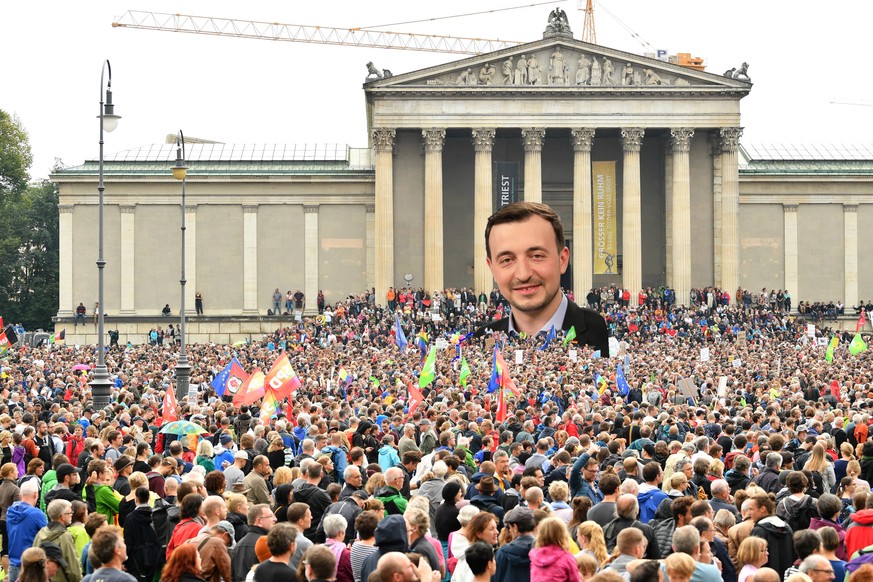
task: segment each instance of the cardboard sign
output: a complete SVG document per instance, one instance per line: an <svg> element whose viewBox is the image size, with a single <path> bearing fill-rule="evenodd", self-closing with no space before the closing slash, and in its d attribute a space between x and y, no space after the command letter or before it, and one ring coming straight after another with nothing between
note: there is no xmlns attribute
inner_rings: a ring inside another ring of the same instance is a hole
<svg viewBox="0 0 873 582"><path fill-rule="evenodd" d="M578 353L576 349L570 349L568 352L569 360L575 363L578 361Z"/></svg>
<svg viewBox="0 0 873 582"><path fill-rule="evenodd" d="M745 343L747 338L746 330L745 332L744 330L737 333L737 341L741 343Z"/></svg>
<svg viewBox="0 0 873 582"><path fill-rule="evenodd" d="M523 350L515 350L515 361L516 365L519 365L523 364Z"/></svg>
<svg viewBox="0 0 873 582"><path fill-rule="evenodd" d="M608 341L609 347L610 357L613 358L619 357L620 348L619 341L614 337L610 337Z"/></svg>
<svg viewBox="0 0 873 582"><path fill-rule="evenodd" d="M700 361L702 362L706 362L710 360L710 352L709 348L702 348L700 351Z"/></svg>
<svg viewBox="0 0 873 582"><path fill-rule="evenodd" d="M676 384L679 389L681 394L685 396L696 400L698 397L698 389L691 378L681 380Z"/></svg>
<svg viewBox="0 0 873 582"><path fill-rule="evenodd" d="M807 336L811 338L815 338L815 325L813 324L807 324Z"/></svg>
<svg viewBox="0 0 873 582"><path fill-rule="evenodd" d="M719 379L719 383L717 391L719 397L725 397L727 392L727 386L728 380L727 376L721 376Z"/></svg>

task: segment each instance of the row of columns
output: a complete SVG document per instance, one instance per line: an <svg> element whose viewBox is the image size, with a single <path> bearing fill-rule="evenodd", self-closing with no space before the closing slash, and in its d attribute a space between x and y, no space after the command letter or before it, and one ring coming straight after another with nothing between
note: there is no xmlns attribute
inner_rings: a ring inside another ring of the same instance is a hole
<svg viewBox="0 0 873 582"><path fill-rule="evenodd" d="M687 300L691 287L691 228L690 145L695 131L690 128L670 129L666 160L667 284L675 289L680 300ZM720 199L716 207L719 239L722 243L716 251L721 287L735 289L738 281L738 148L741 128L720 129L718 149ZM642 287L642 236L640 152L646 128L623 128L621 132L623 155L623 208L622 219L623 285L634 297ZM573 258L574 290L581 295L593 286L591 150L596 129L582 127L570 129L574 151L573 214L574 249ZM393 151L396 129L379 128L372 131L376 171L376 245L374 286L380 299L394 283L393 188ZM445 138L445 128L422 129L425 153L424 232L426 252L424 286L430 290L443 289L442 150ZM496 131L492 128L471 128L474 153L474 287L477 294L492 289L492 279L487 266L483 235L488 217L492 212L492 152ZM542 148L547 128L529 127L521 130L524 153L524 198L528 201L542 202Z"/></svg>
<svg viewBox="0 0 873 582"><path fill-rule="evenodd" d="M120 316L133 316L137 314L135 301L136 239L135 205L120 205L120 231L119 235L120 265ZM243 281L243 315L259 315L258 302L262 291L258 284L258 205L243 205L243 272L247 274ZM73 317L76 304L73 287L73 205L59 205L60 264L59 299L58 317ZM319 205L304 205L304 291L309 305L314 306L319 288ZM190 284L186 286L186 303L188 311L194 312L194 298L198 288L196 284L197 205L187 205L185 211L186 237L185 244L186 259L185 263L186 277ZM366 246L368 278L367 284L372 287L375 262L376 234L375 206L367 204L366 209ZM441 224L442 214L440 197L439 218Z"/></svg>

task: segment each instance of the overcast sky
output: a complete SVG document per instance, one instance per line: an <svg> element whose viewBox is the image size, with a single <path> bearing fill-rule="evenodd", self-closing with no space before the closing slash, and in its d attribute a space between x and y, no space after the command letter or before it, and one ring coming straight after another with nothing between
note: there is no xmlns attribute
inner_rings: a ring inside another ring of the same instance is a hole
<svg viewBox="0 0 873 582"><path fill-rule="evenodd" d="M105 137L107 153L164 141L165 135L181 129L188 135L230 143L342 143L366 147L363 83L367 60L398 74L467 57L460 55L225 38L114 28L110 25L128 9L337 27L376 27L395 31L531 41L540 39L550 10L559 4L568 14L576 38L581 36L583 14L574 0L488 14L404 24L397 23L531 4L537 0L464 1L444 0L440 2L337 0L319 2L279 1L232 2L223 0L172 2L160 0L90 0L86 2L46 1L0 2L0 52L3 56L0 108L20 117L29 134L34 153L33 178L46 177L56 157L71 166L97 157L100 70L103 58L112 61L115 111L123 117L117 130ZM663 0L597 0L595 16L598 44L640 54L659 48L704 57L709 72L720 74L746 60L755 88L741 103L746 143L870 143L872 107L830 104L832 100L873 103L871 72L862 62L868 60L873 2L849 1L828 6L811 0L735 0L731 2Z"/></svg>

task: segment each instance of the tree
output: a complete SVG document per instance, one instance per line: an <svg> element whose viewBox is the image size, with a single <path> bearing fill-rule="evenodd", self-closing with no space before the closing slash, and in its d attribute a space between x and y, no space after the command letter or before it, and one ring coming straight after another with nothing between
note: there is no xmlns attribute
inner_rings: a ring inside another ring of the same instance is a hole
<svg viewBox="0 0 873 582"><path fill-rule="evenodd" d="M27 328L49 328L52 316L56 313L58 304L59 256L58 190L56 185L45 180L28 186L32 155L28 136L19 119L0 110L0 313L6 321L21 323Z"/></svg>
<svg viewBox="0 0 873 582"><path fill-rule="evenodd" d="M28 134L17 116L11 116L0 108L0 201L4 200L11 195L20 194L26 188L29 178L28 172L33 160Z"/></svg>

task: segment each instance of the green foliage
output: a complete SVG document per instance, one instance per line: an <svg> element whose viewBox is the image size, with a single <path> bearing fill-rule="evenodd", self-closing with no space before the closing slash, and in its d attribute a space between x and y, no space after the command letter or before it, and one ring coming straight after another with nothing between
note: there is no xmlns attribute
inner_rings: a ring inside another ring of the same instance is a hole
<svg viewBox="0 0 873 582"><path fill-rule="evenodd" d="M17 116L14 117L0 109L0 198L5 199L12 195L20 194L26 187L29 179L28 171L32 163L32 154L27 133Z"/></svg>
<svg viewBox="0 0 873 582"><path fill-rule="evenodd" d="M58 186L46 181L28 185L28 171L32 162L32 156L27 134L19 120L0 110L0 313L7 322L21 323L28 329L42 328L48 329L58 306L59 257Z"/></svg>

